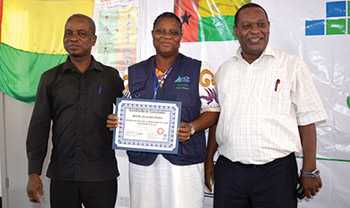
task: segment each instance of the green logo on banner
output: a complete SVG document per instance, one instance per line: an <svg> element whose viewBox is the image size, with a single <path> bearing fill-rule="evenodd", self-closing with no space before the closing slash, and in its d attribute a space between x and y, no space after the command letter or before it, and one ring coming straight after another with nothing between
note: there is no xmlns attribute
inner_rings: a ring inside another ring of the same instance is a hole
<svg viewBox="0 0 350 208"><path fill-rule="evenodd" d="M347 105L349 109L350 107L350 96L348 96L347 99Z"/></svg>

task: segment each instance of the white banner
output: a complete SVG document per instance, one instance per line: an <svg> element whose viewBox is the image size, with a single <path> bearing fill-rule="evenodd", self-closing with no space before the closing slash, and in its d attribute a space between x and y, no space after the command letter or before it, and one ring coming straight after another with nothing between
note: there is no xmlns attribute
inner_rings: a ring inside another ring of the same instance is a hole
<svg viewBox="0 0 350 208"><path fill-rule="evenodd" d="M310 67L313 74L313 79L328 113L329 120L325 123L318 126L318 164L324 184L320 193L310 202L301 201L298 207L313 208L341 208L350 207L350 181L346 180L350 177L350 103L350 97L350 71L349 67L350 41L350 1L302 0L284 1L258 0L253 2L260 4L266 9L271 23L270 40L270 45L284 50L292 54L301 56ZM131 18L121 25L109 22L117 28L124 27L130 23L137 23L137 61L143 60L154 54L151 33L154 19L161 13L167 11L174 11L174 2L169 0L139 0L136 7L127 11L132 12ZM180 51L188 56L209 62L212 67L217 68L224 61L231 57L238 46L238 41L233 40L229 41L191 42L182 43ZM118 207L128 207L128 163L124 153L118 151L117 155L121 172L118 197ZM105 63L116 66L114 54L112 58L109 52L107 56L101 55L109 58L99 59ZM109 43L98 43L96 52L103 51L103 45L109 45ZM212 206L210 194L205 203L207 208ZM107 49L115 51L122 47L118 44L112 49ZM132 58L125 65L132 63L136 60ZM101 20L97 20L98 24L106 24ZM135 12L138 16L136 21L134 16ZM123 4L115 7L124 8ZM122 11L116 9L116 14Z"/></svg>

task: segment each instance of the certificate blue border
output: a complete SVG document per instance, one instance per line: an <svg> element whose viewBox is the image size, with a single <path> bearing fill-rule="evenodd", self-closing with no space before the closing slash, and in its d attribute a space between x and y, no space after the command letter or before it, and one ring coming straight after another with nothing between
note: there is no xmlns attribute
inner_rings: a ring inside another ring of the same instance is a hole
<svg viewBox="0 0 350 208"><path fill-rule="evenodd" d="M179 142L177 136L177 129L180 125L181 115L181 102L173 101L162 100L148 99L136 99L116 98L116 112L119 112L119 124L120 128L114 129L113 134L113 149L123 149L133 151L147 152L158 153L177 154L178 150ZM124 125L125 115L125 110L128 108L142 108L157 109L157 111L170 112L170 117L171 121L169 123L170 125L168 134L168 140L164 142L150 142L143 139L138 140L132 139L132 140L124 137L124 128L121 127ZM176 106L167 106L161 105L162 103L167 104L173 104ZM136 146L134 147L124 147L127 145ZM176 121L176 112L178 116ZM117 135L117 130L118 132L118 138ZM167 149L171 148L171 150ZM144 103L147 102L147 104Z"/></svg>

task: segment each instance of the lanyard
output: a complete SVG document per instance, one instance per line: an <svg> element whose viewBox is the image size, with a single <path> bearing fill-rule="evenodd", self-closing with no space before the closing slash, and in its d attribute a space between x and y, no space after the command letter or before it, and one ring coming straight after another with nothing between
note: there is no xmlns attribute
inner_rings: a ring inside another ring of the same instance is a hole
<svg viewBox="0 0 350 208"><path fill-rule="evenodd" d="M154 92L153 95L153 99L156 99L157 95L159 89L162 88L165 81L169 73L172 71L173 67L171 66L162 76L158 77L157 77L156 73L156 69L155 72L153 88Z"/></svg>

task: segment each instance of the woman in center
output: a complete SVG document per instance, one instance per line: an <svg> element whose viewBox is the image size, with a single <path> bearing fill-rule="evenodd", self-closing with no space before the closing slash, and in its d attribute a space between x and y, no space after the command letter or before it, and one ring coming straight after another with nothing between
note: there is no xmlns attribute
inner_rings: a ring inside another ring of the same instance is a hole
<svg viewBox="0 0 350 208"><path fill-rule="evenodd" d="M166 12L157 17L153 24L152 37L156 54L148 59L128 67L128 88L129 92L125 93L132 98L178 101L182 103L181 112L181 122L178 132L179 145L178 154L162 154L133 151L128 151L129 162L130 204L131 208L203 208L204 172L204 162L206 155L206 142L204 130L214 125L217 121L220 109L216 99L216 94L212 78L214 73L207 64L179 53L179 49L182 36L182 23L174 13ZM118 122L116 116L110 115L107 121L107 127L116 127Z"/></svg>

